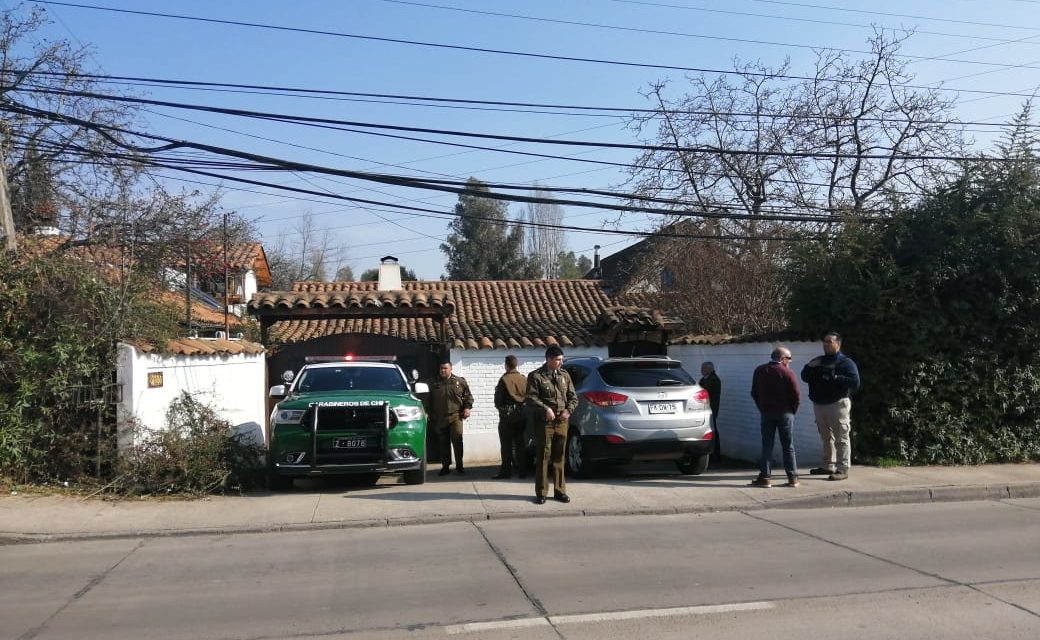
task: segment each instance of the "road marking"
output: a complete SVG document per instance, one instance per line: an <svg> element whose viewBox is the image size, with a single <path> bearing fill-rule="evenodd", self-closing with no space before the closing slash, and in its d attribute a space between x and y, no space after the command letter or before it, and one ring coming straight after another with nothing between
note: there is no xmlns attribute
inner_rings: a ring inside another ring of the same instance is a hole
<svg viewBox="0 0 1040 640"><path fill-rule="evenodd" d="M550 616L549 620L554 624L567 624L627 620L661 617L699 615L743 611L764 610L773 609L776 605L771 602L750 602L719 605L709 605L669 608L663 609L651 609L559 616Z"/></svg>
<svg viewBox="0 0 1040 640"><path fill-rule="evenodd" d="M507 620L488 622L470 623L445 627L445 631L450 635L483 631L506 629L511 629L550 625L549 620L544 617L530 618Z"/></svg>
<svg viewBox="0 0 1040 640"><path fill-rule="evenodd" d="M709 614L773 609L776 605L772 602L761 601L755 602L714 605L707 605L658 609L648 609L624 611L528 618L462 624L445 627L446 634L451 635L484 631L542 626L601 622L677 616L705 615Z"/></svg>

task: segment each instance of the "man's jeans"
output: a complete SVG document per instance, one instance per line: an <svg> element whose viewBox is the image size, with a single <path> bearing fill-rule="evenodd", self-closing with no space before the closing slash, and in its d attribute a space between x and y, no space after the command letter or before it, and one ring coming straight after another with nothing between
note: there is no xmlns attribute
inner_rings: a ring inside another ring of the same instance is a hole
<svg viewBox="0 0 1040 640"><path fill-rule="evenodd" d="M760 463L760 476L769 478L771 474L773 448L776 435L778 432L782 448L784 468L788 478L794 478L798 476L793 437L794 414L787 413L778 415L761 415L761 425L762 445Z"/></svg>

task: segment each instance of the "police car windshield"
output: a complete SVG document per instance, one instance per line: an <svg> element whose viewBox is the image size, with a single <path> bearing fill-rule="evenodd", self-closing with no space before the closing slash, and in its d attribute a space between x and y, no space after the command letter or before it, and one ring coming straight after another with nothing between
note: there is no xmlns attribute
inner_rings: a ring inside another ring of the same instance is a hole
<svg viewBox="0 0 1040 640"><path fill-rule="evenodd" d="M343 365L345 366L311 368L305 369L297 382L295 392L302 393L348 391L362 390L383 391L409 391L407 383L397 368L391 367L366 367Z"/></svg>

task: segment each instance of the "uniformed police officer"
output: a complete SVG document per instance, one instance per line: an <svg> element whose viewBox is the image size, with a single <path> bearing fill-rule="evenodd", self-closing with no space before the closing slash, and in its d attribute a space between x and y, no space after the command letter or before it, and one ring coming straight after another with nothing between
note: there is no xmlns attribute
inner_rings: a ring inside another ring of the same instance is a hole
<svg viewBox="0 0 1040 640"><path fill-rule="evenodd" d="M494 398L494 404L499 413L498 433L500 442L501 464L498 474L493 479L510 479L514 466L520 477L525 477L526 473L524 465L526 456L524 449L524 439L525 417L522 408L526 394L527 378L517 370L518 361L516 355L506 355L505 360L505 372L497 383Z"/></svg>
<svg viewBox="0 0 1040 640"><path fill-rule="evenodd" d="M446 361L440 364L437 377L430 383L430 389L425 402L429 426L438 437L442 466L439 475L447 475L450 470L453 448L455 457L456 473L465 474L463 459L463 420L469 417L473 404L473 397L465 379L452 374L452 364Z"/></svg>
<svg viewBox="0 0 1040 640"><path fill-rule="evenodd" d="M564 456L570 415L578 403L574 385L568 373L562 369L564 356L561 348L553 344L545 351L545 364L528 375L525 401L530 409L534 421L537 446L536 496L534 500L535 504L544 504L547 496L550 466L553 474L554 499L560 502L571 502L566 490L564 471Z"/></svg>

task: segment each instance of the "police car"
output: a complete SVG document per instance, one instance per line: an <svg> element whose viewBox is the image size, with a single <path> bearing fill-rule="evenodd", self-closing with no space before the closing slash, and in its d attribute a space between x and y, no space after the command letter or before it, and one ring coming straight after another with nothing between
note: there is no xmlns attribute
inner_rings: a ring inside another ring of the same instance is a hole
<svg viewBox="0 0 1040 640"><path fill-rule="evenodd" d="M423 484L426 476L425 450L427 419L421 402L414 394L428 392L426 383L411 383L392 357L309 357L297 375L288 370L282 377L288 384L272 386L268 396L280 399L270 415L271 434L268 455L268 478L271 489L289 489L294 478L360 474L373 485L383 473L401 474L406 484Z"/></svg>

